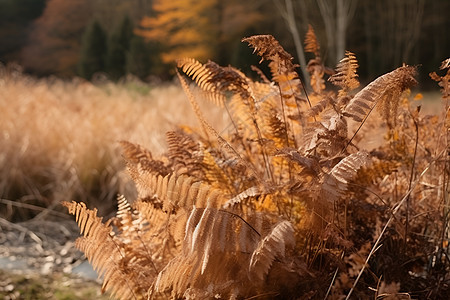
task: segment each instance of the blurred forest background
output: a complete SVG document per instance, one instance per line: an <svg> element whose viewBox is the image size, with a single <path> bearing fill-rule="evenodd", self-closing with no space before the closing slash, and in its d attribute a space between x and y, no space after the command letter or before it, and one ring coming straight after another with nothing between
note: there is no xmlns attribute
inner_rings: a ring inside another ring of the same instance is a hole
<svg viewBox="0 0 450 300"><path fill-rule="evenodd" d="M344 49L355 53L360 65L359 74L362 81L368 81L405 63L420 66L422 88L435 87L427 74L437 68L450 52L450 41L448 37L450 0L381 0L377 1L361 0L246 0L171 0L0 0L0 63L15 62L23 67L25 71L37 76L54 75L60 77L80 76L89 79L100 73L115 81L127 74L132 74L146 81L154 79L168 80L173 76L174 59L185 57L192 57L204 62L210 59L222 65L231 64L248 73L252 64L258 64L258 59L246 44L239 42L244 37L256 34L273 34L288 52L294 54L296 62L303 66L308 59L301 48L309 23L313 26L321 44L325 65L332 67L344 56Z"/></svg>

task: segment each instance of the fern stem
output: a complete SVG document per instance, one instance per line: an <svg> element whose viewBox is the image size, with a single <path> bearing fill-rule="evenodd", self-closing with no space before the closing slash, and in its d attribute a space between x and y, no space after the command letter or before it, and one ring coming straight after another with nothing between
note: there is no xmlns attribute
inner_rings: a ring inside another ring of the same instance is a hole
<svg viewBox="0 0 450 300"><path fill-rule="evenodd" d="M232 215L232 216L237 218L241 220L247 225L259 236L261 236L261 234L250 224L242 217L239 215L229 211L221 209L218 210L218 211L226 213Z"/></svg>
<svg viewBox="0 0 450 300"><path fill-rule="evenodd" d="M408 190L411 188L412 182L414 178L414 170L417 152L419 136L419 132L418 125L416 118L411 114L414 124L416 132L415 144L413 158L411 169L410 177L409 179ZM407 242L409 227L409 220L410 200L410 196L408 196L406 200L406 213L405 228L404 247L405 252L406 250ZM420 105L417 109L417 112L421 111L420 110Z"/></svg>
<svg viewBox="0 0 450 300"><path fill-rule="evenodd" d="M341 150L341 153L344 152L351 143L356 136L359 131L362 127L371 113L378 103L378 100L371 108L368 112L364 118L361 122L358 128L350 139L347 143L345 147Z"/></svg>

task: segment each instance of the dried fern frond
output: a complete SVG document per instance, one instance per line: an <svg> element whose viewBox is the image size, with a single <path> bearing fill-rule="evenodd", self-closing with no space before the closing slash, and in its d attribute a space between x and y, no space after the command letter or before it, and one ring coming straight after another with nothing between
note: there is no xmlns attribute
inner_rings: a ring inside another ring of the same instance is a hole
<svg viewBox="0 0 450 300"><path fill-rule="evenodd" d="M256 52L263 60L278 61L286 66L290 70L294 70L294 66L292 62L293 57L287 52L284 49L275 38L271 35L256 35L251 37L243 38L241 42L247 42L250 46L254 48L254 52Z"/></svg>
<svg viewBox="0 0 450 300"><path fill-rule="evenodd" d="M301 101L305 100L300 97L301 91L301 83L298 74L295 70L296 65L292 63L293 58L279 43L272 35L257 35L242 39L243 42L247 42L262 59L261 61L265 59L270 61L269 66L271 70L273 80L279 85L281 96L284 99L295 99L294 101Z"/></svg>
<svg viewBox="0 0 450 300"><path fill-rule="evenodd" d="M414 77L416 73L416 68L411 66L402 66L391 72L381 76L376 79L355 95L345 108L343 113L358 122L362 122L365 117L371 112L376 105L380 102L380 108L384 113L388 125L393 123L396 115L396 110L398 106L399 97L403 91L417 84L417 82Z"/></svg>
<svg viewBox="0 0 450 300"><path fill-rule="evenodd" d="M315 32L313 28L309 23L308 25L308 29L305 38L305 52L314 53L315 57L319 57L320 55L320 45L317 39Z"/></svg>
<svg viewBox="0 0 450 300"><path fill-rule="evenodd" d="M305 112L305 115L309 117L314 117L318 116L321 112L325 110L329 104L333 102L333 99L330 97L323 97L322 99L309 109Z"/></svg>
<svg viewBox="0 0 450 300"><path fill-rule="evenodd" d="M131 143L132 142L124 141L120 141L120 144L123 150L123 154L126 160L134 164L137 164L144 160L152 161L153 159L151 152L149 151L145 148L140 145Z"/></svg>
<svg viewBox="0 0 450 300"><path fill-rule="evenodd" d="M271 193L271 189L269 189L263 186L253 186L249 188L238 194L224 203L223 208L225 209L229 209L233 207L242 203L243 203L243 200L256 197L263 196L263 195Z"/></svg>
<svg viewBox="0 0 450 300"><path fill-rule="evenodd" d="M76 243L77 248L84 252L89 261L98 273L99 277L104 276L103 280L102 291L108 290L120 299L138 299L139 285L130 274L120 263L124 256L123 251L114 239L112 235L112 227L102 223L102 218L97 217L97 209L89 210L84 203L78 203L74 201L72 202L63 202L62 204L68 208L70 214L75 215L80 231L85 236L78 239Z"/></svg>
<svg viewBox="0 0 450 300"><path fill-rule="evenodd" d="M201 179L204 175L202 169L202 163L204 154L199 142L194 140L191 136L179 130L180 131L170 131L166 133L168 148L168 156L176 173L180 175L184 174L193 176Z"/></svg>
<svg viewBox="0 0 450 300"><path fill-rule="evenodd" d="M223 107L226 98L221 92L217 90L215 85L212 81L212 71L204 65L196 60L191 58L186 58L180 59L177 62L178 67L182 69L182 71L193 79L201 89L205 92L206 98L210 100L218 106Z"/></svg>
<svg viewBox="0 0 450 300"><path fill-rule="evenodd" d="M248 253L252 252L259 239L259 233L238 216L228 212L210 208L201 209L194 207L186 223L185 236L181 253L171 261L159 275L155 283L155 291L160 292L171 290L172 296L179 297L186 291L188 287L203 289L207 286L211 287L215 293L225 297L231 293L233 288L237 288L236 284L240 281L248 282L246 269L237 267L241 264L245 264Z"/></svg>
<svg viewBox="0 0 450 300"><path fill-rule="evenodd" d="M346 191L348 182L356 176L359 169L364 166L369 162L369 154L365 151L360 151L346 157L333 167L332 169L324 178L322 186L322 198L330 203L333 203L341 197L344 193Z"/></svg>
<svg viewBox="0 0 450 300"><path fill-rule="evenodd" d="M325 69L319 57L314 59L312 59L308 62L307 69L307 70L310 75L310 85L315 93L317 94L321 94L325 89L326 88L325 84L325 80L323 78L325 73Z"/></svg>
<svg viewBox="0 0 450 300"><path fill-rule="evenodd" d="M252 277L256 276L259 280L263 280L268 273L272 264L275 259L284 259L286 248L294 245L295 241L294 234L294 229L292 225L289 221L282 221L273 228L271 232L260 241L257 247L253 252L249 264L249 271Z"/></svg>
<svg viewBox="0 0 450 300"><path fill-rule="evenodd" d="M178 67L181 68L184 73L192 78L204 93L208 99L223 108L224 103L226 100L225 92L229 91L240 94L244 98L249 97L247 80L244 75L233 67L222 67L209 60L206 64L202 64L196 60L191 58L177 60Z"/></svg>
<svg viewBox="0 0 450 300"><path fill-rule="evenodd" d="M450 99L450 58L449 58L441 62L440 70L444 70L447 69L447 73L443 76L439 76L436 72L432 72L428 75L435 81L439 83L438 84L441 88L442 98L445 100Z"/></svg>
<svg viewBox="0 0 450 300"><path fill-rule="evenodd" d="M154 286L155 292L171 291L173 297L181 297L189 287L195 289L204 290L207 285L213 294L225 298L234 295L240 297L252 295L257 291L266 289L265 279L275 260L282 260L285 256L286 248L294 244L293 226L287 221L281 221L271 228L267 218L262 213L254 214L246 220L237 215L227 211L208 208L200 209L194 207L186 224L186 230L182 252L170 262L167 266L159 275Z"/></svg>
<svg viewBox="0 0 450 300"><path fill-rule="evenodd" d="M331 76L328 80L337 86L342 87L339 91L339 97L343 97L347 95L349 91L356 89L359 85L358 76L357 72L358 64L357 60L354 54L350 51L346 51L345 56L338 64L336 69L336 73Z"/></svg>
<svg viewBox="0 0 450 300"><path fill-rule="evenodd" d="M152 158L152 153L140 145L136 144L126 141L120 141L123 151L123 155L128 164L126 165L133 171L130 171L131 176L133 177L137 171L139 168L141 173L143 171L157 174L166 175L172 171L167 167L164 162Z"/></svg>
<svg viewBox="0 0 450 300"><path fill-rule="evenodd" d="M221 151L240 162L241 165L251 172L255 170L247 161L243 160L239 153L210 125L205 119L198 105L194 96L191 92L187 83L185 79L177 72L178 77L181 83L183 89L187 95L190 102L197 117L201 124L207 137L211 133L217 140L219 144Z"/></svg>

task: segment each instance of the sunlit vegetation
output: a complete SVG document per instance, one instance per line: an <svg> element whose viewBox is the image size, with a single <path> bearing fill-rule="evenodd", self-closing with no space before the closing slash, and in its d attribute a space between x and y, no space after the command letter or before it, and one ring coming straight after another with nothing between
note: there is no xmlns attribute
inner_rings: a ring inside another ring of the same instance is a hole
<svg viewBox="0 0 450 300"><path fill-rule="evenodd" d="M97 214L97 209L82 202L63 202L70 214L75 214L82 236L75 242L103 278L103 288L119 299L161 298L190 299L231 298L290 299L351 299L414 298L447 299L450 288L449 229L449 183L448 130L449 60L444 61L439 72L430 75L441 87L443 103L437 115L423 115L419 104L423 95L410 92L417 83L417 67L404 65L379 77L365 86L360 86L357 70L359 66L356 56L348 51L333 71L324 67L314 32L310 27L304 49L314 55L307 68L311 81L311 87L303 86L291 57L272 35L258 35L244 39L262 59L269 62L270 76L254 68L260 79L253 80L234 67L222 67L211 61L204 63L188 58L178 60L178 78L199 123L196 127L183 126L167 133L167 152L158 155L138 143L122 141L123 156L138 193L134 201L119 195L117 216L105 222ZM230 126L224 131L209 122L212 112L201 110L201 95L229 115ZM364 142L364 137L379 134L378 142L370 147Z"/></svg>

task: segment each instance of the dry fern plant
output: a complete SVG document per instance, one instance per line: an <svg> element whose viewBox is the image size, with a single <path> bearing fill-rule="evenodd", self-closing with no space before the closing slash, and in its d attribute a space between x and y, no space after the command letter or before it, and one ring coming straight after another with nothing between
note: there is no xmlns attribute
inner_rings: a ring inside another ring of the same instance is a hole
<svg viewBox="0 0 450 300"><path fill-rule="evenodd" d="M340 299L352 296L365 298L386 293L387 289L378 290L378 286L396 286L399 293L442 299L449 289L448 226L448 159L445 152L448 145L442 120L413 113L405 95L415 83L416 67L403 66L378 78L355 94L358 64L354 54L348 51L333 73L322 65L319 45L311 27L306 38L306 51L315 54L308 66L311 77L311 95L306 95L292 58L271 35L261 35L244 38L261 58L269 61L271 81L264 75L260 81L252 80L234 67L222 67L212 62L203 64L193 59L178 60L178 77L199 120L200 128L182 128L167 133L168 153L158 158L143 147L125 141L121 143L129 172L138 189L138 199L130 202L120 195L117 217L105 223L82 203L63 203L75 217L84 236L76 243L104 279L103 287L119 299L164 298L207 299L211 298L250 299L290 298L295 299ZM381 116L377 121L388 125L387 144L372 150L353 143L354 138L377 105ZM231 117L230 131L220 133L208 123L199 107L193 89L199 89L205 98L224 108ZM324 75L331 75L328 80L339 89L326 88ZM349 132L349 122L356 123L356 132ZM197 87L190 85L189 77Z"/></svg>

